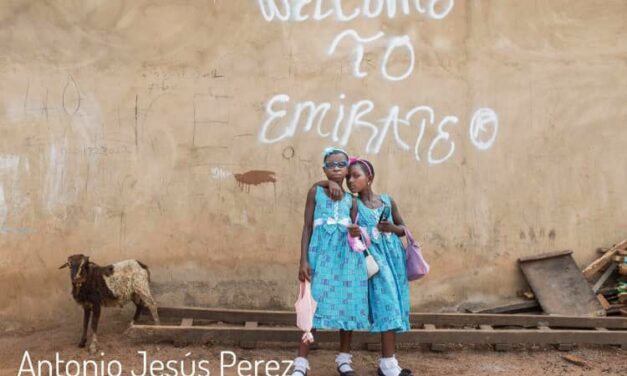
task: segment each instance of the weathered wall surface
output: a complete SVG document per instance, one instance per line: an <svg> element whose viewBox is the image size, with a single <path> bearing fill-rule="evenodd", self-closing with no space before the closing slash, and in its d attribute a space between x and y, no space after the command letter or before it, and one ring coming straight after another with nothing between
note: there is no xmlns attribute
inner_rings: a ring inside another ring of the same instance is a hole
<svg viewBox="0 0 627 376"><path fill-rule="evenodd" d="M160 303L236 307L289 308L294 300L302 214L307 187L322 177L319 154L326 145L340 145L373 161L377 170L376 188L394 195L406 220L420 239L433 268L432 276L411 287L415 309L439 309L467 301L492 301L512 295L522 282L515 260L522 255L572 248L580 265L593 259L595 247L620 240L627 230L626 211L627 161L627 2L620 0L562 0L501 1L425 0L398 4L395 16L384 2L344 1L340 12L331 0L299 5L273 15L272 1L235 0L179 1L50 1L4 2L0 7L0 265L0 316L3 322L34 323L44 319L60 320L76 310L71 303L67 272L56 270L69 254L83 252L100 264L135 257L152 266L156 297ZM307 124L308 100L324 118ZM365 40L361 57L357 38Z"/></svg>

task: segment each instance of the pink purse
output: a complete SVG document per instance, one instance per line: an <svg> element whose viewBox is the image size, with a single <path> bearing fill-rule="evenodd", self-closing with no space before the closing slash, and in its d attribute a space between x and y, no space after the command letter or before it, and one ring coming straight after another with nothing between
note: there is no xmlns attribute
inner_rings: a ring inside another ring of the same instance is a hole
<svg viewBox="0 0 627 376"><path fill-rule="evenodd" d="M367 273L369 279L379 272L379 267L373 256L367 251L371 244L371 240L365 228L360 227L360 237L352 237L348 232L348 242L351 249L356 252L364 253L365 257ZM353 204L351 210L351 219L353 224L357 224L359 216L357 209L357 202L356 197L353 197Z"/></svg>
<svg viewBox="0 0 627 376"><path fill-rule="evenodd" d="M317 305L317 303L313 298L311 294L311 285L309 281L305 280L304 282L300 282L299 292L299 296L295 304L296 315L297 319L297 327L304 331L302 338L302 343L314 343L314 338L311 332L313 324L313 319Z"/></svg>
<svg viewBox="0 0 627 376"><path fill-rule="evenodd" d="M358 237L352 237L349 232L348 237L348 242L351 249L356 252L362 252L366 251L371 244L370 238L367 232L364 228L360 228L361 235ZM358 213L353 222L356 224L359 217Z"/></svg>
<svg viewBox="0 0 627 376"><path fill-rule="evenodd" d="M403 226L407 240L406 253L406 263L407 277L408 281L413 281L421 278L428 274L430 269L429 265L423 257L420 244L415 240L407 227Z"/></svg>

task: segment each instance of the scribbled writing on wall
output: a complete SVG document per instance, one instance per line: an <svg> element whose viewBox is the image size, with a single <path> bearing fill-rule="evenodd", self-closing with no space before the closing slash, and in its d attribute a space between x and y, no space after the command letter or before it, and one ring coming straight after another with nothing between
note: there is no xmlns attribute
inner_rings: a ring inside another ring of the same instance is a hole
<svg viewBox="0 0 627 376"><path fill-rule="evenodd" d="M276 143L295 136L300 131L304 133L314 130L317 135L345 147L355 131L368 132L368 140L363 148L366 153L379 154L386 139L393 139L395 145L402 150L412 153L416 161L426 160L430 164L444 163L454 155L456 142L450 134L454 127L466 126L470 143L478 150L489 150L496 141L499 125L497 112L487 106L475 110L470 120L462 122L455 114L437 115L431 106L422 103L403 110L399 105L393 105L386 109L377 109L373 100L360 99L345 104L346 95L340 94L337 101L316 102L308 101L293 102L288 94L276 94L266 102L264 119L259 132L259 142L266 144ZM443 20L451 13L455 4L454 0L363 0L351 9L340 0L327 1L317 0L257 0L262 17L269 22L295 22L331 20L344 23L360 19L370 19L380 17L391 19L418 14L434 20ZM326 53L332 57L340 48L349 48L351 53L351 69L353 78L362 79L369 75L361 68L366 51L379 54L378 63L378 77L386 81L395 82L404 81L415 72L416 57L413 43L409 35L388 35L382 31L363 35L352 29L346 29L337 34L330 43ZM401 68L390 69L390 59L398 54L404 54L405 65ZM415 133L410 137L401 135L401 128L409 128ZM374 117L378 113L385 113L384 117ZM432 134L427 140L426 134Z"/></svg>

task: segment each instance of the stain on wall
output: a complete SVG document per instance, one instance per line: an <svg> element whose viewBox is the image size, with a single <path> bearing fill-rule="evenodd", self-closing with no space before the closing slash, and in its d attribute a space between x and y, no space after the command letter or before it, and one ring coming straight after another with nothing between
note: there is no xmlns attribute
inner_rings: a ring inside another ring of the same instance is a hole
<svg viewBox="0 0 627 376"><path fill-rule="evenodd" d="M241 187L248 186L252 185L255 186L266 183L276 183L275 172L269 171L252 170L241 174L237 173L233 175L235 179Z"/></svg>

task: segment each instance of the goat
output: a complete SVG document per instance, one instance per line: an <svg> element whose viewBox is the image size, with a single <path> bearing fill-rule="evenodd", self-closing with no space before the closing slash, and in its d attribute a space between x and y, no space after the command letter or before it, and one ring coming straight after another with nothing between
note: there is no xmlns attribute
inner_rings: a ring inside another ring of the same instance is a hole
<svg viewBox="0 0 627 376"><path fill-rule="evenodd" d="M159 325L159 318L156 304L149 289L150 273L148 267L137 260L127 260L106 266L101 266L89 261L89 257L81 254L68 256L67 262L59 267L60 270L69 266L72 285L72 295L75 301L83 307L84 313L82 336L78 346L82 348L86 345L89 322L91 316L92 339L88 350L93 353L97 351L97 331L100 314L101 306L122 306L132 300L136 306L133 322L137 321L144 306L148 308L155 323Z"/></svg>

